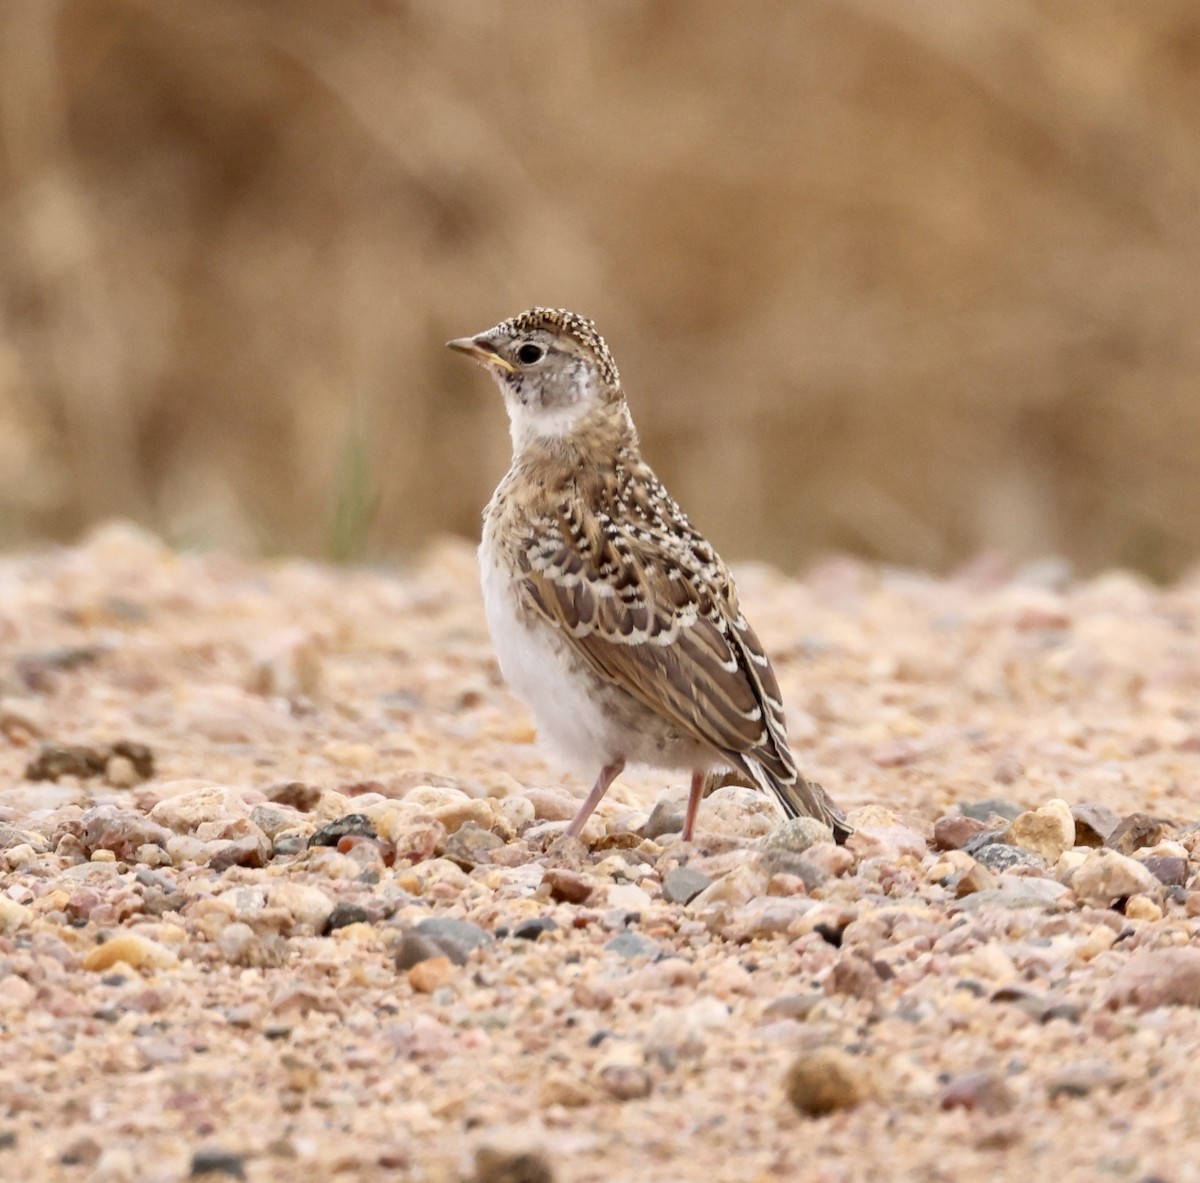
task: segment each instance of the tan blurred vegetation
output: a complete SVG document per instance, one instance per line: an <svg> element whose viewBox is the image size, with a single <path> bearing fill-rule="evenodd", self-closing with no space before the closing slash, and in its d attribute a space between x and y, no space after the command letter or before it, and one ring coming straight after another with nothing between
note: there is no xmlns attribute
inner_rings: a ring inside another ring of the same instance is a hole
<svg viewBox="0 0 1200 1183"><path fill-rule="evenodd" d="M488 0L0 0L0 541L72 536L97 517L132 515L179 541L352 557L399 552L446 528L468 534L507 459L507 436L494 388L441 343L536 303L569 305L596 318L617 355L650 458L697 521L727 553L793 563L831 547L942 569L990 547L1024 557L1061 551L1086 569L1117 562L1168 576L1194 560L1200 534L1200 6L1193 0L827 0L823 2L499 3Z"/></svg>

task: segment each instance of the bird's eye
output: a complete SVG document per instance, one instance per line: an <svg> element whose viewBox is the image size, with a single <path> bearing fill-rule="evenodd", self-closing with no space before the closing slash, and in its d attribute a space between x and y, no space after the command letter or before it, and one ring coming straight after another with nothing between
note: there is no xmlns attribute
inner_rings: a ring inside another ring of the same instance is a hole
<svg viewBox="0 0 1200 1183"><path fill-rule="evenodd" d="M531 365L541 360L545 353L544 349L537 345L532 343L525 343L517 350L517 357L520 362L525 365Z"/></svg>

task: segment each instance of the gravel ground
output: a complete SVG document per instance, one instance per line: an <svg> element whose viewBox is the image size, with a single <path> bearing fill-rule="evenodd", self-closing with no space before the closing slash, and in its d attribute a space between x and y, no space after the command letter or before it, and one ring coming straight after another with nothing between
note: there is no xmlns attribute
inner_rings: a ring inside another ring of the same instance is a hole
<svg viewBox="0 0 1200 1183"><path fill-rule="evenodd" d="M400 575L176 554L127 526L108 526L78 548L0 558L0 1179L170 1182L178 1179L507 1181L1026 1179L1195 1181L1200 1120L1200 880L1200 580L1160 591L1122 573L1071 584L1052 562L1014 574L986 561L946 582L837 559L794 581L757 566L739 571L744 601L780 672L796 756L839 800L859 829L844 849L807 822L780 825L768 801L731 784L703 804L694 845L677 836L684 786L662 776L630 775L612 789L580 844L555 841L584 786L541 757L527 716L502 685L485 635L471 549L449 542Z"/></svg>

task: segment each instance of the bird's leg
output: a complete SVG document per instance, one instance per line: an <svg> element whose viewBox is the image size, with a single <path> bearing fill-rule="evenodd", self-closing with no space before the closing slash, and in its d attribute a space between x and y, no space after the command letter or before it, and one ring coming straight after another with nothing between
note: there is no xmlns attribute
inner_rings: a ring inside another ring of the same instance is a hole
<svg viewBox="0 0 1200 1183"><path fill-rule="evenodd" d="M578 838L586 822L615 778L620 774L625 764L624 757L619 757L601 769L594 785L565 832L566 838Z"/></svg>
<svg viewBox="0 0 1200 1183"><path fill-rule="evenodd" d="M689 796L682 833L682 840L687 842L692 840L695 820L708 778L708 773L701 771L695 771L692 775Z"/></svg>

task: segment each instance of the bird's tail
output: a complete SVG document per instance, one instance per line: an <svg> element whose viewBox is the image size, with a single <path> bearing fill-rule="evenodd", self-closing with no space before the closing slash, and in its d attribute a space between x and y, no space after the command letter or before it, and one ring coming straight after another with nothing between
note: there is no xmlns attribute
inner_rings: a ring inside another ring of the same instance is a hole
<svg viewBox="0 0 1200 1183"><path fill-rule="evenodd" d="M835 842L842 845L854 830L846 821L845 815L819 783L807 780L797 773L794 780L782 780L756 761L746 760L745 770L759 787L775 797L786 817L793 818L804 816L814 817L831 827Z"/></svg>

